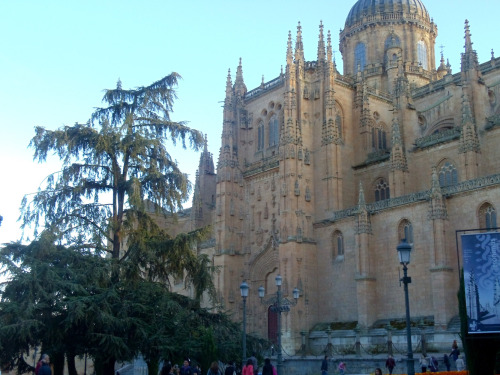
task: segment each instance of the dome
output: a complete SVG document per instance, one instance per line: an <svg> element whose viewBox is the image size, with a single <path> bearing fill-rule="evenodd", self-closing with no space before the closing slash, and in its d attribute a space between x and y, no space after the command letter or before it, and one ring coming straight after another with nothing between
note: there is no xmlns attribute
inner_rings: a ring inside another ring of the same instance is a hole
<svg viewBox="0 0 500 375"><path fill-rule="evenodd" d="M388 21L396 21L401 18L406 19L413 19L415 18L420 21L430 22L429 14L422 2L419 0L358 0L350 11L345 24L346 29L360 22L362 22L364 17L376 16L380 16ZM391 14L391 16L383 17L384 14Z"/></svg>

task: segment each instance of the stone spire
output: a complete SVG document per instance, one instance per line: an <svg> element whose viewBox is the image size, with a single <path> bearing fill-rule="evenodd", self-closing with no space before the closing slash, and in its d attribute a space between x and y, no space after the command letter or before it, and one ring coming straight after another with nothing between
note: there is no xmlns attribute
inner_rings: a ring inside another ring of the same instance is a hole
<svg viewBox="0 0 500 375"><path fill-rule="evenodd" d="M292 47L291 32L289 31L287 46L287 56L286 77L285 82L286 88L283 111L284 115L284 126L283 131L280 132L280 143L283 145L296 144L297 105L297 76L296 78L297 69L292 53ZM289 157L292 153L291 149L286 149L284 148L279 151L282 153L282 157ZM297 46L299 45L299 41L297 38Z"/></svg>
<svg viewBox="0 0 500 375"><path fill-rule="evenodd" d="M246 94L247 90L247 88L244 82L242 68L242 60L240 57L239 62L239 64L237 69L235 81L234 88L235 93L242 97Z"/></svg>
<svg viewBox="0 0 500 375"><path fill-rule="evenodd" d="M226 82L226 95L225 102L230 103L232 98L232 85L231 72L229 68Z"/></svg>
<svg viewBox="0 0 500 375"><path fill-rule="evenodd" d="M333 52L331 40L331 35L330 30L328 30L327 35L327 60L328 62L332 61L333 56Z"/></svg>
<svg viewBox="0 0 500 375"><path fill-rule="evenodd" d="M305 62L303 45L302 38L302 29L299 21L297 28L297 33L295 49L295 59L297 62L302 61L300 62Z"/></svg>
<svg viewBox="0 0 500 375"><path fill-rule="evenodd" d="M447 67L445 63L444 54L442 49L441 51L441 55L440 64L437 70L439 74L441 72L446 73L447 71Z"/></svg>
<svg viewBox="0 0 500 375"><path fill-rule="evenodd" d="M398 170L401 171L407 171L408 169L406 157L404 151L403 144L401 136L399 123L398 118L398 110L393 110L392 135L391 161L391 170L394 171Z"/></svg>
<svg viewBox="0 0 500 375"><path fill-rule="evenodd" d="M447 212L445 203L444 198L442 194L438 176L437 169L435 166L432 167L432 171L430 197L429 209L428 218L432 220L445 219L447 218Z"/></svg>
<svg viewBox="0 0 500 375"><path fill-rule="evenodd" d="M369 213L366 205L363 187L360 181L359 187L358 210L358 214L357 231L356 229L357 234L363 234L361 233L371 234L372 232L371 224L369 218Z"/></svg>
<svg viewBox="0 0 500 375"><path fill-rule="evenodd" d="M464 28L465 30L465 37L464 35L465 43L465 51L462 55L461 60L461 68L462 72L466 72L472 69L478 69L478 57L476 52L473 48L472 45L470 29L468 20L466 20Z"/></svg>
<svg viewBox="0 0 500 375"><path fill-rule="evenodd" d="M359 211L366 210L366 204L364 192L363 187L361 181L359 184L358 204Z"/></svg>
<svg viewBox="0 0 500 375"><path fill-rule="evenodd" d="M216 179L213 156L208 150L208 144L207 135L205 135L205 140L204 149L201 154L198 169L196 173L191 213L191 219L193 222L194 228L199 228L208 224L211 217L210 211L214 209L215 205L216 183Z"/></svg>
<svg viewBox="0 0 500 375"><path fill-rule="evenodd" d="M326 61L325 60L325 47L323 31L323 25L322 21L320 21L319 32L318 48L317 53L317 59L318 63Z"/></svg>
<svg viewBox="0 0 500 375"><path fill-rule="evenodd" d="M475 152L480 152L480 145L474 120L474 116L472 115L471 104L467 92L467 86L463 86L462 91L462 125L460 141L459 152L461 153L465 153L470 151Z"/></svg>
<svg viewBox="0 0 500 375"><path fill-rule="evenodd" d="M362 89L362 100L361 107L362 105L361 120L361 124L364 128L371 125L371 118L370 103L368 89L367 84L365 80L363 80Z"/></svg>
<svg viewBox="0 0 500 375"><path fill-rule="evenodd" d="M207 135L205 134L204 150L203 151L200 156L199 167L198 165L198 170L200 174L214 174L215 172L214 164L212 155L208 150L208 144Z"/></svg>
<svg viewBox="0 0 500 375"><path fill-rule="evenodd" d="M334 88L335 84L335 69L331 59L332 51L330 32L328 32L328 58L326 62L325 91L324 112L325 114L322 129L322 146L334 143L335 144L341 144L342 142L339 126L336 121L337 119L337 113L334 96L335 92Z"/></svg>
<svg viewBox="0 0 500 375"><path fill-rule="evenodd" d="M401 109L401 101L406 95L407 89L409 85L409 81L405 74L403 62L402 57L399 57L397 64L398 68L394 84L394 90L393 94L396 99L397 103L396 105L396 109Z"/></svg>
<svg viewBox="0 0 500 375"><path fill-rule="evenodd" d="M287 65L289 65L293 64L293 54L292 43L291 32L290 30L288 35L287 50L287 56L286 54Z"/></svg>

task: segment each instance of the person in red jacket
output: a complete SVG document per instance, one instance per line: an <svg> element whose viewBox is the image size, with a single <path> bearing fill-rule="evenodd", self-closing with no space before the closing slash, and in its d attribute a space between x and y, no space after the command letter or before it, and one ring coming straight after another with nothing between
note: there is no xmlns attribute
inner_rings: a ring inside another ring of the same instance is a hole
<svg viewBox="0 0 500 375"><path fill-rule="evenodd" d="M250 357L247 361L246 365L244 366L242 371L242 375L254 375L253 361Z"/></svg>

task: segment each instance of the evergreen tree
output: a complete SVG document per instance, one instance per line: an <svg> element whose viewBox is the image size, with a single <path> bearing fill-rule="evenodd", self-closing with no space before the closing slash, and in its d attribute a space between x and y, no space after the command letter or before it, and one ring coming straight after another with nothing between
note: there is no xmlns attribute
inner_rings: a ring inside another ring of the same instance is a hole
<svg viewBox="0 0 500 375"><path fill-rule="evenodd" d="M115 361L129 359L140 351L144 351L154 363L164 349L157 343L166 336L159 335L150 345L145 344L145 332L158 333L157 326L145 323L153 313L145 308L152 300L144 300L145 296L158 295L156 283L168 288L170 278L185 278L187 284L194 288L197 304L206 290L213 296L214 292L211 276L212 267L207 256L197 256L193 249L196 243L206 237L207 228L173 237L157 224L165 217L172 217L189 195L191 187L187 176L182 172L167 150L166 141L196 150L204 143L201 133L188 127L185 123L171 121L170 115L176 94L174 89L180 76L175 72L150 85L130 90L123 89L119 81L115 90L106 90L103 101L106 105L95 110L88 123L69 126L53 131L38 126L29 145L34 148L34 159L43 163L49 154L55 153L62 162L61 170L48 176L43 187L34 195L24 197L22 205L23 228L34 228L36 237L41 228L55 235L58 241L74 251L93 256L107 255L107 276L95 283L88 282L80 293L67 293L64 285L54 286L54 291L38 290L48 295L44 302L29 301L37 309L45 308L48 320L26 319L32 323L18 339L27 347L42 343L52 347L54 357L63 351L56 349L56 342L63 342L63 336L51 341L54 336L72 330L81 334L81 344L69 346L72 355L83 354L82 349L94 357L97 372L107 375L113 374ZM63 308L59 314L60 321L52 319L61 295ZM54 335L47 331L52 326ZM37 240L32 246L41 245ZM163 297L158 300L166 303Z"/></svg>
<svg viewBox="0 0 500 375"><path fill-rule="evenodd" d="M29 146L34 147L34 159L43 163L49 153L56 153L62 162L62 170L47 176L45 187L29 199L25 197L22 204L22 218L24 227L33 225L36 231L40 226L59 231L67 242L109 253L114 260L121 261L134 256L133 252L136 248L144 252L145 247L133 246L142 241L145 234L151 231L159 232L152 214L167 215L167 210L174 213L188 197L191 188L187 176L182 172L165 147L165 141L170 140L174 145L179 141L186 148L186 140L195 151L204 143L202 133L188 127L185 123L171 121L170 114L176 94L174 89L180 76L175 72L148 86L129 90L123 89L119 81L115 90L106 90L103 101L107 106L95 110L87 124L75 124L55 131L37 127Z"/></svg>
<svg viewBox="0 0 500 375"><path fill-rule="evenodd" d="M19 372L29 371L30 367L24 360L30 349L37 347L43 352L50 352L56 375L62 374L65 354L72 355L83 354L88 346L84 338L90 333L91 321L84 319L91 316L93 312L102 312L102 307L91 309L86 306L76 310L74 301L79 299L81 304L88 305L97 288L105 288L111 269L108 260L90 253L85 254L54 243L54 235L44 232L40 239L28 245L13 243L8 245L0 250L0 263L8 273L10 278L0 292L0 355L1 363L8 363L10 368L17 367Z"/></svg>

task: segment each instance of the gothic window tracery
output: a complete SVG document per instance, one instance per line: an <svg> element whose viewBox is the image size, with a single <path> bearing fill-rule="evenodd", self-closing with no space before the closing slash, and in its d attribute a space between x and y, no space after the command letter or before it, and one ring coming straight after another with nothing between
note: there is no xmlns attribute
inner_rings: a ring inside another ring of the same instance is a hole
<svg viewBox="0 0 500 375"><path fill-rule="evenodd" d="M401 221L401 222L398 229L399 240L404 239L406 239L407 243L413 245L413 229L412 224L409 220L405 219Z"/></svg>
<svg viewBox="0 0 500 375"><path fill-rule="evenodd" d="M335 259L344 255L344 244L343 237L342 233L338 230L336 230L332 235L332 255L333 259Z"/></svg>
<svg viewBox="0 0 500 375"><path fill-rule="evenodd" d="M450 161L445 161L439 169L439 182L441 187L444 187L456 184L458 183L458 172L456 168Z"/></svg>
<svg viewBox="0 0 500 375"><path fill-rule="evenodd" d="M497 228L497 216L495 208L489 203L485 203L480 207L479 212L479 224L480 228L490 229Z"/></svg>
<svg viewBox="0 0 500 375"><path fill-rule="evenodd" d="M385 129L385 127L383 123L379 123L374 127L372 129L372 147L374 151L386 150L388 149L387 140L387 133Z"/></svg>
<svg viewBox="0 0 500 375"><path fill-rule="evenodd" d="M257 149L259 150L263 150L264 148L264 135L265 137L264 130L264 123L263 121L259 121L258 128L258 140L257 145L258 145Z"/></svg>
<svg viewBox="0 0 500 375"><path fill-rule="evenodd" d="M427 47L424 41L419 41L417 44L417 49L418 61L422 68L426 70L428 69L428 68Z"/></svg>
<svg viewBox="0 0 500 375"><path fill-rule="evenodd" d="M279 135L278 118L276 114L275 114L270 118L269 123L269 147L278 145L279 141Z"/></svg>
<svg viewBox="0 0 500 375"><path fill-rule="evenodd" d="M383 200L390 199L390 190L389 185L385 179L381 178L376 181L375 188L375 202Z"/></svg>
<svg viewBox="0 0 500 375"><path fill-rule="evenodd" d="M356 45L354 52L354 70L355 74L364 71L364 70L366 63L366 47L364 43L361 42Z"/></svg>
<svg viewBox="0 0 500 375"><path fill-rule="evenodd" d="M338 127L339 138L342 138L342 128L343 124L342 123L342 115L341 117L340 113L337 113L335 121L336 121L337 129Z"/></svg>

